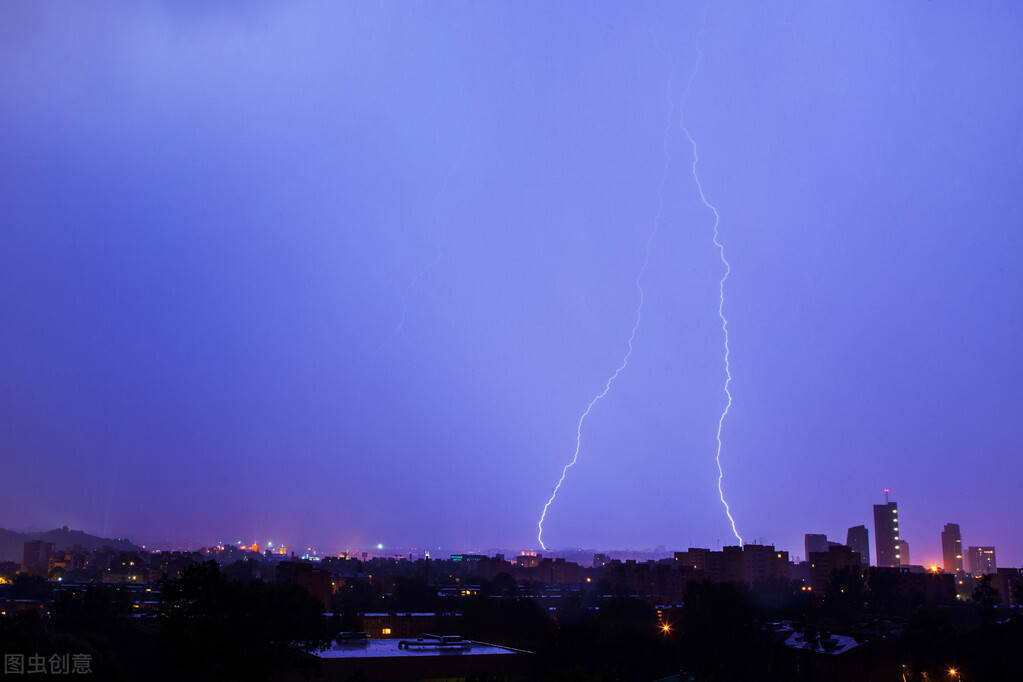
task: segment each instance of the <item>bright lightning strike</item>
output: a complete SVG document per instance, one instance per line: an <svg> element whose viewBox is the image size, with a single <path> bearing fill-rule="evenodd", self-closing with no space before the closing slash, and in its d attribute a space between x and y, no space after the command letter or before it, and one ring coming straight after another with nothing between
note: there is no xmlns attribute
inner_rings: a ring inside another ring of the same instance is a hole
<svg viewBox="0 0 1023 682"><path fill-rule="evenodd" d="M556 484L550 497L545 504L540 518L538 522L538 533L537 538L540 545L544 550L548 549L543 540L543 525L550 507L554 501L566 477L568 470L577 463L581 446L582 428L583 424L595 405L607 395L616 379L627 366L633 350L633 343L640 323L644 296L642 288L637 277L637 286L640 295L635 321L627 343L627 350L621 363L607 380L603 390L591 400L577 422L576 443L572 458L569 463L564 466L560 477ZM643 269L645 269L647 259L645 257Z"/></svg>
<svg viewBox="0 0 1023 682"><path fill-rule="evenodd" d="M701 202L712 212L714 218L713 227L713 243L718 250L720 259L725 271L719 281L719 299L718 314L724 339L724 366L726 378L723 389L727 399L726 404L720 415L716 435L717 446L715 459L718 471L718 485L719 497L731 526L732 531L741 546L743 540L737 529L736 523L724 494L723 485L724 474L721 462L722 440L722 433L724 422L730 411L733 400L730 388L732 377L730 370L730 351L728 321L724 313L725 293L725 284L731 272L731 266L725 255L724 245L720 240L720 216L716 207L707 200L696 168L700 161L695 140L685 125L685 108L683 104L679 125L689 142L692 150L692 161L691 170ZM698 48L696 65L689 83L698 71L703 53Z"/></svg>
<svg viewBox="0 0 1023 682"><path fill-rule="evenodd" d="M561 475L543 509L538 524L538 532L537 539L542 549L548 549L543 540L543 525L548 512L556 497L570 469L577 463L580 454L583 424L596 404L608 394L617 378L627 367L634 348L634 342L641 323L645 297L642 280L649 263L651 244L659 229L663 210L663 191L671 161L668 143L671 125L671 112L669 112L663 136L663 145L664 165L657 192L658 198L658 208L654 218L654 225L645 242L644 257L634 282L638 298L635 317L627 343L627 349L620 364L608 378L602 391L592 398L581 415L577 423L575 448L571 459L563 468Z"/></svg>

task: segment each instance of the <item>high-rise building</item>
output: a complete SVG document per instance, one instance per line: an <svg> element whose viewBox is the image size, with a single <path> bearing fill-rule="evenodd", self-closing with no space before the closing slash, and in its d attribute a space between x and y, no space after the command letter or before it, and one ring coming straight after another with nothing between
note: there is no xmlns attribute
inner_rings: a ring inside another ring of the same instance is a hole
<svg viewBox="0 0 1023 682"><path fill-rule="evenodd" d="M992 587L994 587L1001 597L1003 604L1017 606L1023 605L1023 568L998 568L992 580Z"/></svg>
<svg viewBox="0 0 1023 682"><path fill-rule="evenodd" d="M809 561L809 557L812 552L828 552L828 541L825 534L819 534L807 533L804 538L805 558Z"/></svg>
<svg viewBox="0 0 1023 682"><path fill-rule="evenodd" d="M519 556L515 557L513 560L514 563L523 568L535 568L539 566L542 559L542 554L534 551L522 551Z"/></svg>
<svg viewBox="0 0 1023 682"><path fill-rule="evenodd" d="M963 559L961 538L961 534L959 525L954 523L946 523L941 534L941 540L944 571L948 573L959 573L963 571Z"/></svg>
<svg viewBox="0 0 1023 682"><path fill-rule="evenodd" d="M712 554L710 549L706 548L688 548L687 555L689 563L697 570L710 571L712 562Z"/></svg>
<svg viewBox="0 0 1023 682"><path fill-rule="evenodd" d="M25 542L23 548L23 570L27 573L44 576L48 574L51 562L54 552L54 543L37 540Z"/></svg>
<svg viewBox="0 0 1023 682"><path fill-rule="evenodd" d="M846 545L854 551L860 554L861 562L862 566L866 567L870 565L869 536L868 529L863 525L850 527L847 532L847 538Z"/></svg>
<svg viewBox="0 0 1023 682"><path fill-rule="evenodd" d="M876 565L880 567L899 567L901 562L898 509L897 503L888 501L884 505L873 505L874 515L874 526L876 557Z"/></svg>
<svg viewBox="0 0 1023 682"><path fill-rule="evenodd" d="M680 570L703 573L708 578L714 581L744 582L749 585L771 578L785 580L790 579L789 552L777 549L772 545L747 544L742 546L724 546L720 552L704 548L690 548L685 552L674 552L674 561Z"/></svg>
<svg viewBox="0 0 1023 682"><path fill-rule="evenodd" d="M991 546L972 546L968 548L967 556L968 560L968 571L975 577L981 577L988 574L993 574L997 572L995 548Z"/></svg>
<svg viewBox="0 0 1023 682"><path fill-rule="evenodd" d="M772 545L763 545L747 544L742 547L743 570L742 578L746 583L752 585L762 580L770 578L788 579L789 567L789 561L788 552L778 550Z"/></svg>
<svg viewBox="0 0 1023 682"><path fill-rule="evenodd" d="M911 564L910 553L910 546L908 541L903 538L897 538L898 541L897 548L900 566L908 566Z"/></svg>
<svg viewBox="0 0 1023 682"><path fill-rule="evenodd" d="M828 587L834 570L852 569L859 573L862 569L861 556L849 547L834 543L823 552L814 552L809 555L809 559L811 571L810 576L810 583L813 590L822 591Z"/></svg>

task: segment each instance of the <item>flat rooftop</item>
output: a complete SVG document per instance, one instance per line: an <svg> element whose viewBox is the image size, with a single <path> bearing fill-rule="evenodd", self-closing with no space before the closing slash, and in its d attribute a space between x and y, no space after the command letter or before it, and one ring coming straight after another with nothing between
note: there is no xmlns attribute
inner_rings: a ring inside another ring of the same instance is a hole
<svg viewBox="0 0 1023 682"><path fill-rule="evenodd" d="M440 647L422 646L428 645L430 641L422 642L423 645L406 648L399 648L399 642L417 642L416 638L395 638L393 639L370 639L351 642L335 643L330 648L315 652L316 656L326 659L385 658L457 657L471 656L527 653L519 650L479 642L469 641L469 648Z"/></svg>

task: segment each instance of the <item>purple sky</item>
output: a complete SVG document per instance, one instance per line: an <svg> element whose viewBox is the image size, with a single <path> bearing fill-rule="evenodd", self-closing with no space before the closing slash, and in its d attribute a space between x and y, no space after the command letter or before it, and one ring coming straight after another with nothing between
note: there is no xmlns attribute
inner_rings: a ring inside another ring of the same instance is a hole
<svg viewBox="0 0 1023 682"><path fill-rule="evenodd" d="M3 3L0 7L0 449L4 459L0 527L36 529L64 525L138 538L277 540L299 545L535 546L536 519L573 447L578 416L622 358L636 303L633 283L656 212L667 144L662 220L645 278L646 305L630 366L586 422L580 455L548 517L544 539L554 547L720 546L732 537L717 495L714 438L724 379L716 294L721 267L711 240L712 216L699 200L677 114L699 47L705 53L688 98L686 121L699 146L702 186L721 214L721 236L733 268L725 296L731 334L734 407L724 431L725 489L741 533L802 554L802 533L823 532L843 541L848 525L868 524L882 487L892 488L915 564L938 559L941 524L960 522L965 545L996 544L1000 564L1023 564L1023 526L1020 522L1023 253L1023 8L1018 3L711 3L700 36L702 5L538 2L234 3Z"/></svg>

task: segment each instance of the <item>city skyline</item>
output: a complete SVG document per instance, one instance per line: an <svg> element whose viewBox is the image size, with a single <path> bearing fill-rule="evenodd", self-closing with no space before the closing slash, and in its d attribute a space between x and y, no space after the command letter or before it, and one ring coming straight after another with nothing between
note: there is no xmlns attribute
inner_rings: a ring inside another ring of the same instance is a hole
<svg viewBox="0 0 1023 682"><path fill-rule="evenodd" d="M1023 199L1021 10L1013 5L974 8L876 3L747 7L747 3L562 6L332 6L255 4L236 11L195 5L115 4L99 8L31 3L0 7L0 84L8 95L0 104L0 209L5 227L0 262L3 487L0 526L19 529L84 528L101 535L204 541L279 538L306 546L536 547L536 521L576 443L579 416L622 360L636 314L636 279L651 230L658 229L643 276L644 308L627 369L587 418L576 463L545 519L544 542L552 548L721 547L733 534L720 500L716 432L733 397L721 434L721 480L739 536L798 551L809 532L844 541L851 526L874 527L871 509L891 487L914 564L942 563L943 525L960 524L964 549L996 546L999 564L1023 566L1023 531L1015 521L1023 469L1019 348ZM720 291L723 269L714 229L728 252L729 393L726 397Z"/></svg>
<svg viewBox="0 0 1023 682"><path fill-rule="evenodd" d="M908 539L899 535L898 502L889 498L890 490L884 489L885 504L874 505L874 524L871 531L863 525L848 527L844 542L831 541L825 533L805 533L802 554L763 537L744 543L755 547L768 546L783 551L795 561L810 561L811 553L827 553L831 547L845 547L858 553L863 567L913 567L933 571L936 567L947 573L966 572L973 575L981 575L996 566L996 547L989 545L970 545L963 550L961 530L958 523L945 523L939 535L940 552L937 558L928 555L914 563L908 553ZM334 556L407 557L429 557L431 551L444 552L467 552L488 554L537 554L538 548L493 545L466 547L422 544L396 545L380 542L363 546L348 544L342 546L300 543L294 544L265 537L233 540L199 541L193 539L186 541L134 541L143 549L154 552L167 551L191 551L212 548L235 548L248 551L317 560L322 557ZM662 545L655 547L574 547L538 549L550 557L578 556L593 553L597 556L642 557L646 559L665 558L674 552L677 558L678 550ZM726 542L716 546L719 550L734 545ZM1003 548L1003 556L1012 555L1014 550ZM872 543L875 547L874 553L869 549Z"/></svg>

